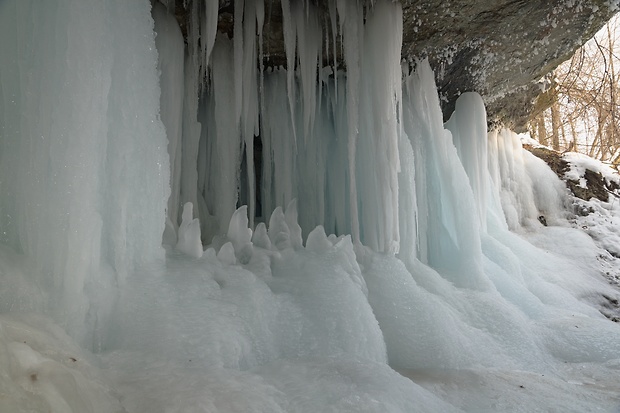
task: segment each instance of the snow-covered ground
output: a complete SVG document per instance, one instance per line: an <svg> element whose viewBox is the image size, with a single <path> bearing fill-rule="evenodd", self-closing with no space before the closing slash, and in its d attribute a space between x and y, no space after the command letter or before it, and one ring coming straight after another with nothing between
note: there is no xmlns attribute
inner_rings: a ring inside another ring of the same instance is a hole
<svg viewBox="0 0 620 413"><path fill-rule="evenodd" d="M484 269L494 287L480 291L455 287L432 269L416 261L410 268L393 256L353 246L349 237L327 237L321 227L309 234L303 246L287 214L276 212L269 226L279 231L248 231L244 207L233 216L226 242L217 252L211 248L197 259L169 247L165 264L148 267L133 275L121 294L100 350L94 353L80 348L46 316L32 312L39 297L32 286L19 284L28 264L6 249L1 252L3 290L19 294L1 297L5 312L0 317L0 411L107 412L361 412L551 412L617 412L620 408L620 325L600 315L611 302L620 298L620 291L609 274L620 274L620 261L604 250L619 234L620 209L614 197L608 204L595 200L586 203L595 211L584 217L568 215L568 219L546 227L534 221L515 232L493 231L483 237Z"/></svg>

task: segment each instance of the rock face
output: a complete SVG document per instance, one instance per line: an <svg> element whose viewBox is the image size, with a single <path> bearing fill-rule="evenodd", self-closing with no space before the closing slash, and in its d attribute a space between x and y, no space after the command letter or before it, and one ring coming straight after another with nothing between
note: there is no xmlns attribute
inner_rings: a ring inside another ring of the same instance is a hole
<svg viewBox="0 0 620 413"><path fill-rule="evenodd" d="M490 121L500 121L518 131L524 129L534 99L545 87L536 83L563 61L570 57L576 49L595 34L618 10L619 0L552 0L542 1L518 0L402 0L404 25L402 54L404 59L413 62L417 59L428 57L436 72L437 83L444 107L444 115L447 119L453 111L456 98L463 92L476 91L484 97ZM279 0L265 0L264 59L267 65L286 65L286 59L282 31L282 8ZM232 36L234 21L234 0L220 0L218 29ZM191 17L186 10L191 10L191 0L166 0L170 9L174 1L175 13L183 30ZM329 29L328 1L307 0L316 4L323 11L325 31ZM326 62L332 62L332 56L323 56Z"/></svg>
<svg viewBox="0 0 620 413"><path fill-rule="evenodd" d="M427 0L419 2L404 2L404 20L403 56L410 58L417 56L429 56L438 73L438 84L441 95L447 100L443 111L447 116L453 109L455 99L461 92L476 91L484 97L490 117L507 122L515 129L523 129L530 109L532 99L541 92L541 87L534 83L572 55L573 51L594 35L612 16L617 8L611 1L595 0L557 0L541 1L519 0Z"/></svg>

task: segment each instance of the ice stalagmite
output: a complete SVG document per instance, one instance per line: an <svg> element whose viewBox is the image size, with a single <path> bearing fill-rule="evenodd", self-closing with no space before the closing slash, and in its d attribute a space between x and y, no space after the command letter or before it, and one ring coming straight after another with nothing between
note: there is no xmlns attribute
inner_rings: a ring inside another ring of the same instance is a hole
<svg viewBox="0 0 620 413"><path fill-rule="evenodd" d="M433 73L427 61L419 62L415 73L405 79L406 90L402 99L408 103L404 108L404 130L410 141L414 151L416 196L418 220L417 242L425 256L421 256L425 263L437 269L457 285L464 287L487 289L488 283L483 275L479 220L470 218L478 215L474 195L464 168L460 161L449 131L444 128L439 102L434 83Z"/></svg>
<svg viewBox="0 0 620 413"><path fill-rule="evenodd" d="M202 256L203 252L200 233L200 224L198 219L193 218L193 205L189 202L184 205L182 216L182 221L178 233L178 241L176 247L178 250L194 258L199 258Z"/></svg>

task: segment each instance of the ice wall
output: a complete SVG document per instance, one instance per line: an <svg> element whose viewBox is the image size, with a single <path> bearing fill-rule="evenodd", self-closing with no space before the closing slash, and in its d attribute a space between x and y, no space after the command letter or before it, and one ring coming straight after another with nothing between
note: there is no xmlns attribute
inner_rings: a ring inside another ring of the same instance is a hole
<svg viewBox="0 0 620 413"><path fill-rule="evenodd" d="M399 243L398 204L398 147L401 88L400 48L402 35L401 6L381 1L370 7L365 20L361 7L340 5L338 27L345 40L345 53L349 70L347 76L320 69L324 36L318 23L319 11L311 4L282 3L288 70L263 71L258 54L262 46L255 33L261 31L265 16L262 2L249 1L237 6L234 40L219 37L205 48L196 47L202 38L211 39L207 25L209 11L204 9L205 19L194 22L188 39L190 52L185 70L185 100L183 106L181 171L176 167L178 128L177 113L182 104L167 98L170 79L176 79L180 60L174 57L174 41L158 40L162 78L162 119L173 135L170 139L173 185L168 214L171 228L178 228L180 203L191 202L196 206L196 217L201 217L203 240L208 244L214 236L223 234L234 209L242 203L248 205L250 222L263 220L277 206L285 207L292 199L299 199L301 225L305 232L324 222L331 232L352 233L354 239L381 251L397 251ZM158 36L179 37L168 30L166 16L156 10L155 18L162 29ZM254 154L256 140L260 142L261 152ZM388 25L395 30L383 30Z"/></svg>
<svg viewBox="0 0 620 413"><path fill-rule="evenodd" d="M305 235L318 225L323 225L327 233L351 234L354 242L363 244L377 251L396 253L407 262L418 260L439 270L459 286L484 289L489 286L483 279L481 239L491 220L493 226L505 226L504 207L510 229L535 221L541 213L555 215L561 202L546 200L547 205L538 205L546 191L536 190L538 197L530 190L528 171L520 154L514 159L518 143L505 131L497 142L498 131L487 137L485 109L481 97L474 93L464 94L458 101L459 109L444 128L433 74L427 62L401 65L402 15L400 5L381 0L366 8L340 3L331 7L332 29L324 34L316 21L318 12L311 3L302 8L287 2L282 3L288 69L263 67L255 52L261 48L260 37L246 36L248 29L253 34L263 21L261 6L247 2L240 6L234 41L219 35L201 58L189 58L186 68L184 117L196 112L200 134L191 127L183 129L183 171L172 171L172 183L180 182L181 203L192 202L201 221L202 239L206 245L225 234L233 209L247 203L251 226L265 221L276 207L284 208L294 199L298 200L299 223ZM319 57L332 36L340 36L347 73L321 66ZM166 123L179 104L170 109L162 103L162 117ZM169 41L160 55L160 60L172 60ZM193 91L201 85L193 73L197 72L207 81L197 96ZM195 31L188 43L198 44ZM489 178L488 168L496 170L495 178ZM174 68L174 61L159 66Z"/></svg>
<svg viewBox="0 0 620 413"><path fill-rule="evenodd" d="M28 275L51 294L49 310L74 334L86 342L97 342L97 331L104 325L107 312L114 304L115 291L134 268L163 257L161 242L170 173L165 132L159 117L159 94L156 48L149 1L51 1L41 2L16 0L0 3L0 114L0 240L37 263L37 270ZM95 336L85 336L85 331L95 331Z"/></svg>
<svg viewBox="0 0 620 413"><path fill-rule="evenodd" d="M219 248L224 242L229 222L237 206L247 203L250 227L265 221L277 207L285 208L296 198L299 224L304 236L321 224L327 233L351 234L355 244L361 243L377 251L395 253L410 266L418 260L437 269L455 285L484 290L490 286L483 278L481 240L489 221L515 229L537 219L538 215L560 216L561 200L549 198L533 171L542 171L531 158L523 159L507 132L491 134L489 154L486 149L484 108L476 94L462 96L456 116L444 129L431 69L422 61L413 73L401 65L402 12L399 4L381 0L363 10L344 3L330 3L331 30L323 34L315 6L283 3L288 68L262 69L260 36L266 13L261 2L246 2L236 10L240 23L234 41L215 35L211 26L213 6L201 8L205 18L192 23L187 53L178 26L165 7L156 2L150 18L148 2L98 4L49 2L44 6L12 1L2 3L2 69L0 73L1 159L0 236L3 242L38 263L32 279L51 294L52 311L72 329L90 331L99 328L127 274L137 267L162 257L162 230L166 224L165 245L179 246L180 207L190 201L194 210L187 222L199 217L201 230L192 230L191 255L202 255L195 235ZM322 48L336 47L340 35L347 74L321 65ZM487 162L493 173L488 178L484 166Z"/></svg>
<svg viewBox="0 0 620 413"><path fill-rule="evenodd" d="M339 4L336 29L343 37L348 74L318 68L322 36L314 8L285 7L290 68L257 73L256 38L249 36L264 19L262 6L250 2L241 9L243 43L219 38L205 46L201 60L189 55L184 64L182 36L173 18L158 3L154 9L156 44L147 4L120 5L105 2L91 14L87 6L50 3L44 8L27 3L3 2L3 45L5 49L1 82L3 127L2 144L2 240L38 261L45 287L60 295L75 297L68 306L87 310L84 289L92 279L111 290L136 265L160 257L159 234L170 165L172 191L167 204L170 228L176 238L181 204L192 201L202 224L203 241L210 243L214 235L223 235L240 198L248 201L250 220L267 221L265 215L297 198L300 224L305 233L322 223L328 233L347 233L377 251L396 252L402 244L401 256L420 260L442 270L464 286L481 286L480 282L458 278L456 270L480 274L480 233L486 231L488 210L499 216L497 198L501 200L511 229L537 218L541 210L553 215L562 203L541 195L551 192L526 183L536 181L515 139L506 132L491 134L490 183L484 166L487 162L484 108L478 95L466 94L458 100L459 109L444 130L431 69L422 61L415 73L402 77L399 50L402 33L400 5L382 1L369 8L365 20L357 9ZM123 32L109 26L115 20L138 22ZM253 166L255 138L262 143L260 166ZM157 116L159 102L168 142ZM162 94L156 86L156 62ZM106 276L90 276L102 270Z"/></svg>

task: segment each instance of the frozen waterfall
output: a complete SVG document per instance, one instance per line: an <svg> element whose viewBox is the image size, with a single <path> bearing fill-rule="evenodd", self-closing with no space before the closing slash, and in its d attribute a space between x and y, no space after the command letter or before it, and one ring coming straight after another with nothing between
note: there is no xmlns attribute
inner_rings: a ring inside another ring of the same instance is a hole
<svg viewBox="0 0 620 413"><path fill-rule="evenodd" d="M432 68L427 61L401 62L402 16L401 3L379 0L363 7L354 2L329 0L327 22L314 2L281 0L287 67L263 67L262 29L270 9L262 0L234 1L234 39L217 32L217 1L194 2L186 43L169 6L145 0L7 0L0 2L0 404L0 411L123 412L509 411L521 404L527 410L545 403L564 412L613 407L620 390L610 382L620 367L620 329L584 299L614 293L597 273L601 252L591 239L568 224L566 187L545 164L521 148L519 137L506 129L488 132L484 102L476 93L463 93L450 120L444 124ZM336 61L324 67L323 56L341 54L344 72ZM551 226L546 228L537 220L542 214ZM521 388L533 389L525 400Z"/></svg>

